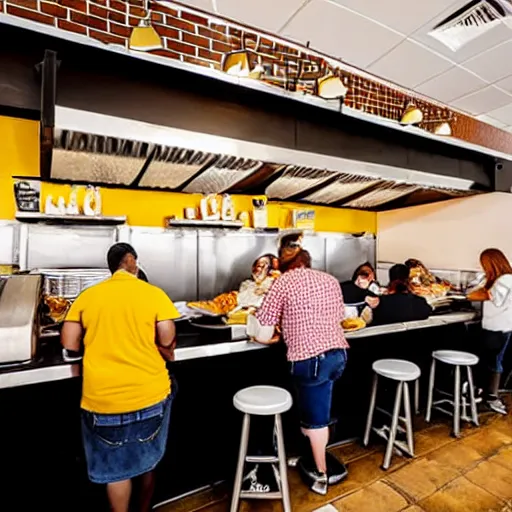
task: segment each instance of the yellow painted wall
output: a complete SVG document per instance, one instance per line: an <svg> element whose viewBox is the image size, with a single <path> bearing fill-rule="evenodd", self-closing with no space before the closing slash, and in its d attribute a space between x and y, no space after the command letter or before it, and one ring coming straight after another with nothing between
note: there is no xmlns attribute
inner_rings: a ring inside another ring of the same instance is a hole
<svg viewBox="0 0 512 512"><path fill-rule="evenodd" d="M37 122L16 119L0 116L0 219L13 219L15 211L12 176L26 176L31 177L39 175L39 139ZM197 195L154 191L102 188L103 214L108 215L127 215L129 224L140 226L162 226L164 217L174 215L182 219L185 207L199 207L201 196ZM312 208L316 211L315 227L317 231L346 232L352 233L365 232L376 233L377 215L371 212L317 206ZM291 212L292 208L304 208L304 206L291 203L270 202L268 208L269 227L290 228ZM62 195L67 200L71 186L46 183L42 183L42 206L48 193L55 198ZM233 196L236 212L251 211L251 198L247 196Z"/></svg>
<svg viewBox="0 0 512 512"><path fill-rule="evenodd" d="M15 206L12 175L39 176L39 130L37 122L0 116L0 219L14 219Z"/></svg>

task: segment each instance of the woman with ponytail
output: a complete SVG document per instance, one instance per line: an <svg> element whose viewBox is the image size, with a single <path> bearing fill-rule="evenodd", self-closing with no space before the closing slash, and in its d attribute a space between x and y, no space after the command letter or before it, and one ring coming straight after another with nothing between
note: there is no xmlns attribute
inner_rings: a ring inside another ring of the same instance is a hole
<svg viewBox="0 0 512 512"><path fill-rule="evenodd" d="M323 272L311 269L311 255L301 247L302 234L294 234L283 237L279 251L280 277L276 279L255 316L263 328L280 326L287 349L287 356L296 391L296 396L303 436L310 447L316 467L313 471L311 489L324 496L327 492L328 484L326 450L331 422L331 402L334 382L341 377L346 363L346 351L348 347L341 325L345 313L340 285L335 278ZM267 341L256 337L257 341Z"/></svg>

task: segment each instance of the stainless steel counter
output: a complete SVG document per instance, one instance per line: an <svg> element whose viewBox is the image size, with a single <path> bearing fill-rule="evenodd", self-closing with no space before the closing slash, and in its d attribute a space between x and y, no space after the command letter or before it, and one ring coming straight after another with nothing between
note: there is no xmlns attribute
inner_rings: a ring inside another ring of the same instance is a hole
<svg viewBox="0 0 512 512"><path fill-rule="evenodd" d="M51 358L53 359L34 362L27 366L14 369L0 369L0 389L61 380L77 377L81 376L81 368L80 363L66 363L60 358ZM392 324L381 326L370 327L354 332L346 334L347 339L352 340L386 334L396 333L457 323L464 323L476 321L478 316L476 312L468 312L435 316L423 321ZM231 354L262 349L267 346L246 340L181 348L177 348L175 354L176 362Z"/></svg>

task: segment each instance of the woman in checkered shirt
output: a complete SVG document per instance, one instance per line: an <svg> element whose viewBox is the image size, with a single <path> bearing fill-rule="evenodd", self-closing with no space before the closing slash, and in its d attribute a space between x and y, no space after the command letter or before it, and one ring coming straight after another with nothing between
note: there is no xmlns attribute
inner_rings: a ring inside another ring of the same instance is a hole
<svg viewBox="0 0 512 512"><path fill-rule="evenodd" d="M332 396L334 382L341 377L346 363L346 351L348 347L341 325L345 313L340 285L335 278L323 272L311 269L311 255L301 247L300 238L296 234L283 238L280 253L280 269L283 273L273 284L256 315L257 319L262 326L280 326L284 340L287 346L287 356L296 391L297 401L303 433L309 440L317 470L311 490L326 495L328 483L326 453L329 431Z"/></svg>

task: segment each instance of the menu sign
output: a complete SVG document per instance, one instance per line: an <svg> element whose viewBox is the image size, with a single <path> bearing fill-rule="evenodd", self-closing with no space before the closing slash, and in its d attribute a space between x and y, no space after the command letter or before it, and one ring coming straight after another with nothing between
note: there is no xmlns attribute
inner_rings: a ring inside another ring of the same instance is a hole
<svg viewBox="0 0 512 512"><path fill-rule="evenodd" d="M17 180L14 185L14 190L17 210L21 212L40 212L40 202L41 184L39 181L31 180Z"/></svg>

